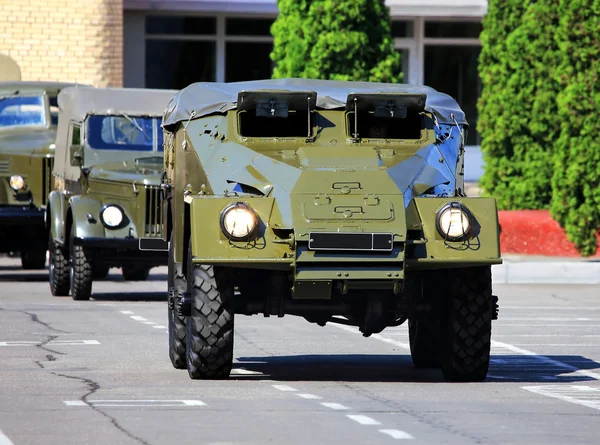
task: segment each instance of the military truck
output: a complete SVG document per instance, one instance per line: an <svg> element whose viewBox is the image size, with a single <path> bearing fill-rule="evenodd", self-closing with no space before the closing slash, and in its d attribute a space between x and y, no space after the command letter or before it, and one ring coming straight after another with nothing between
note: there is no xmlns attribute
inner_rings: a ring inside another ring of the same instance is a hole
<svg viewBox="0 0 600 445"><path fill-rule="evenodd" d="M50 260L49 269L49 281L52 294L59 297L70 294L74 300L86 300L91 297L93 279L106 276L110 267L121 267L125 280L145 280L148 276L150 268L166 264L167 258L161 240L162 221L159 194L163 160L163 134L160 126L162 113L175 91L158 90L96 88L65 88L58 96L59 118L54 171L56 187L49 195L48 219Z"/></svg>
<svg viewBox="0 0 600 445"><path fill-rule="evenodd" d="M54 159L56 128L58 115L57 96L60 90L73 84L53 82L30 82L13 81L0 83L0 253L20 252L23 269L44 269L46 262L47 240L48 236L45 227L45 213L48 195L53 186L52 170Z"/></svg>
<svg viewBox="0 0 600 445"><path fill-rule="evenodd" d="M497 312L497 299L492 295L491 265L501 263L496 202L491 198L467 198L464 193L463 167L465 136L468 125L462 110L453 98L426 86L288 79L221 84L195 83L180 91L170 103L163 118L165 167L162 235L169 243L169 355L174 368L186 368L192 380L227 378L233 365L234 314L274 316L295 315L317 324L336 323L355 326L365 337L408 321L411 353L415 367L440 367L447 381L480 381L486 377L490 355L491 323Z"/></svg>

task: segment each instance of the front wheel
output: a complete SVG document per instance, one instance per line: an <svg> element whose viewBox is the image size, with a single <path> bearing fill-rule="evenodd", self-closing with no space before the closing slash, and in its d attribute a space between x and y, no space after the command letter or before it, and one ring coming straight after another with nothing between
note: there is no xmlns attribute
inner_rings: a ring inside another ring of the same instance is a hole
<svg viewBox="0 0 600 445"><path fill-rule="evenodd" d="M411 356L413 363L416 368L440 368L439 351L440 347L440 321L431 316L420 316L409 319L409 339Z"/></svg>
<svg viewBox="0 0 600 445"><path fill-rule="evenodd" d="M91 295L93 278L93 270L90 256L89 256L81 245L75 245L74 225L71 230L70 245L70 281L71 295L73 300L89 300Z"/></svg>
<svg viewBox="0 0 600 445"><path fill-rule="evenodd" d="M446 341L443 347L442 371L446 381L474 382L484 380L488 371L490 359L491 335L491 325L493 313L491 286L491 266L482 266L469 268L453 269L448 282L449 293L445 313L445 325Z"/></svg>
<svg viewBox="0 0 600 445"><path fill-rule="evenodd" d="M69 262L64 250L54 242L51 232L49 238L49 243L48 247L50 255L49 262L49 279L50 289L53 296L68 296L70 285L70 273Z"/></svg>
<svg viewBox="0 0 600 445"><path fill-rule="evenodd" d="M212 266L193 264L189 261L188 285L191 295L191 313L187 321L186 344L186 353L187 367L190 378L195 379L221 379L228 378L232 368L233 360L234 326L234 288L227 278L227 274L221 269L217 269Z"/></svg>
<svg viewBox="0 0 600 445"><path fill-rule="evenodd" d="M182 271L182 265L175 263L174 259L173 244L174 238L172 234L169 246L168 269L168 291L170 300L168 306L168 323L169 345L169 357L172 364L175 369L186 369L186 317L179 316L175 307L175 302L179 294L185 292L187 287L185 277Z"/></svg>

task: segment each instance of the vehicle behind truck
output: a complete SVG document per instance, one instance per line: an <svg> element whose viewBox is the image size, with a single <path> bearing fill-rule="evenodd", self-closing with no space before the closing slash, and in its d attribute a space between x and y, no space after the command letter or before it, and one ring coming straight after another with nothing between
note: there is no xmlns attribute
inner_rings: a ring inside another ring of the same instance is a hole
<svg viewBox="0 0 600 445"><path fill-rule="evenodd" d="M57 96L62 89L74 84L51 82L0 82L0 252L6 253L11 252L20 253L23 269L45 269L48 237L45 224L45 217L48 195L53 187L52 171L54 162L56 130L58 115Z"/></svg>
<svg viewBox="0 0 600 445"><path fill-rule="evenodd" d="M161 127L162 113L176 91L112 88L68 88L60 93L58 100L60 110L54 171L56 188L50 193L48 215L50 263L49 268L49 281L52 294L58 296L71 295L74 300L86 300L91 297L93 280L105 277L111 267L121 267L125 280L146 280L152 267L166 265L167 259L161 239L162 221L160 199L160 180L163 169L163 135ZM144 248L144 239L148 242Z"/></svg>
<svg viewBox="0 0 600 445"><path fill-rule="evenodd" d="M447 381L480 381L486 377L490 358L491 324L497 313L497 301L492 294L491 265L501 263L496 202L491 198L466 198L464 191L463 169L465 135L469 126L462 110L451 97L425 86L286 79L223 84L194 84L180 91L169 104L163 119L165 144L164 219L163 241L169 240L169 355L174 368L186 369L193 380L227 378L232 368L235 315L299 316L322 327L331 322L354 326L366 337L408 321L412 360L417 368L440 367Z"/></svg>

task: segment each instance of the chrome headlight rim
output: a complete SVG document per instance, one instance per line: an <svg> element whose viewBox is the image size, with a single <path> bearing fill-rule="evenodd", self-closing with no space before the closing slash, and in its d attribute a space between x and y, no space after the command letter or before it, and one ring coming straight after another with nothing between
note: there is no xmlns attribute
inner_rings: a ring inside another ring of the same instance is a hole
<svg viewBox="0 0 600 445"><path fill-rule="evenodd" d="M12 175L9 180L9 184L12 189L16 192L17 192L21 191L25 189L25 179L20 175ZM15 188L15 183L19 184L21 186L16 187Z"/></svg>
<svg viewBox="0 0 600 445"><path fill-rule="evenodd" d="M247 204L243 202L235 202L230 204L221 212L220 219L220 227L223 234L231 241L249 241L255 238L259 227L259 219L255 210ZM251 217L253 222L253 227L248 232L248 233L242 236L237 236L227 230L225 220L230 211L241 209L247 211Z"/></svg>
<svg viewBox="0 0 600 445"><path fill-rule="evenodd" d="M458 201L452 201L443 205L437 213L436 218L436 227L438 232L445 240L452 241L463 241L471 237L473 229L473 218L472 214L464 204ZM467 230L457 236L453 236L445 232L442 228L441 219L445 212L452 209L459 209L466 218L468 225Z"/></svg>
<svg viewBox="0 0 600 445"><path fill-rule="evenodd" d="M122 227L126 224L126 218L125 213L122 207L116 204L105 204L100 211L100 221L106 228L111 229L118 229ZM121 218L118 224L110 224L105 218L105 212L113 208L120 212Z"/></svg>

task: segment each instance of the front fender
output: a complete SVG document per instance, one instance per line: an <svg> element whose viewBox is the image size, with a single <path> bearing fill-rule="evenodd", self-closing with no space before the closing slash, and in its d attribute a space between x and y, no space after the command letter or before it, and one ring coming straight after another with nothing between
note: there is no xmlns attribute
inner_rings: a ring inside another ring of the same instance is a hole
<svg viewBox="0 0 600 445"><path fill-rule="evenodd" d="M75 237L79 238L104 237L105 233L104 227L100 221L99 215L102 207L102 203L95 199L79 196L75 196L70 199L70 207L73 219L72 222L74 229ZM93 218L88 218L89 213Z"/></svg>
<svg viewBox="0 0 600 445"><path fill-rule="evenodd" d="M63 200L61 193L57 191L52 191L49 196L45 218L46 218L46 226L50 231L53 239L64 242L65 234L65 222L66 212L64 211Z"/></svg>

